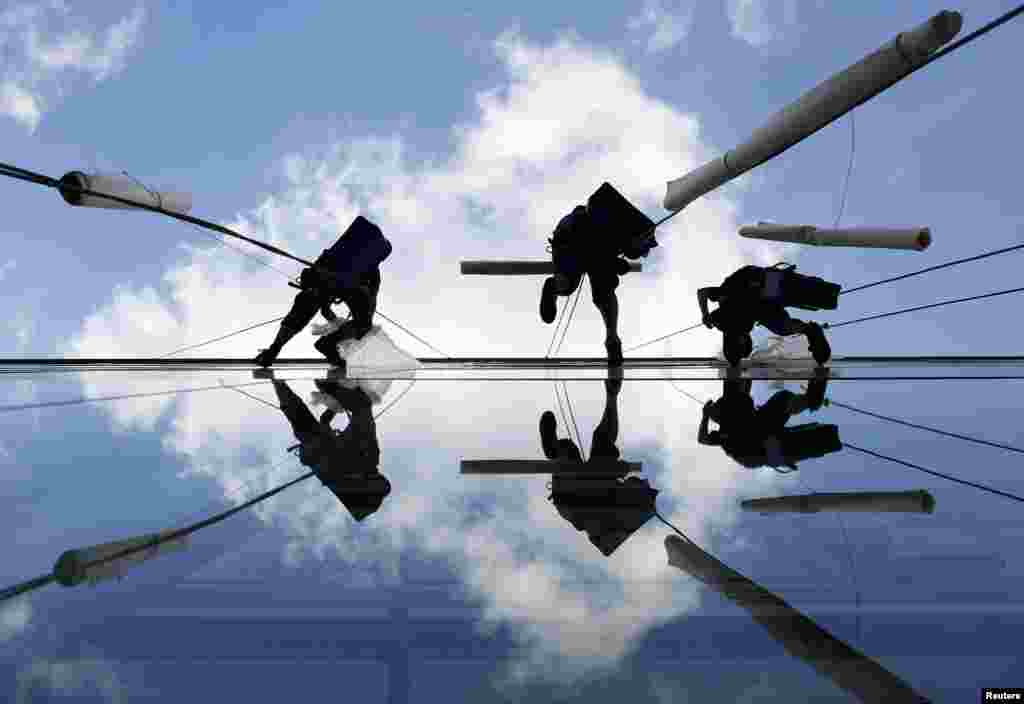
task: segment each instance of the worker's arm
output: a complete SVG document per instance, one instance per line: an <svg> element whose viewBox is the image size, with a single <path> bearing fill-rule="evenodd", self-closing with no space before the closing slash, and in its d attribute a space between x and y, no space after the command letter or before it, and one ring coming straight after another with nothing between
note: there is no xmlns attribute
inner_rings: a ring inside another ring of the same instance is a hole
<svg viewBox="0 0 1024 704"><path fill-rule="evenodd" d="M707 304L709 300L717 301L719 294L719 287L705 287L697 290L698 303L701 311L703 324L710 329L714 327L710 317Z"/></svg>

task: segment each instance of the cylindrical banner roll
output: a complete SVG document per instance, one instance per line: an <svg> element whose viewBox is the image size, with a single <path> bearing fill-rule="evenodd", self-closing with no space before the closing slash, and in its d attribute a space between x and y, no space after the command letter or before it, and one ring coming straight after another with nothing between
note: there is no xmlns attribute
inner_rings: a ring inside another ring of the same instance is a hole
<svg viewBox="0 0 1024 704"><path fill-rule="evenodd" d="M85 581L95 582L105 579L122 576L130 567L165 553L182 549L187 543L187 536L166 540L175 530L165 530L159 532L74 550L69 550L61 554L54 567L54 573L58 582L65 586L75 586Z"/></svg>
<svg viewBox="0 0 1024 704"><path fill-rule="evenodd" d="M676 180L668 182L664 206L667 210L678 211L694 200L784 151L903 78L926 61L929 55L956 35L962 26L962 16L956 11L943 11L909 32L902 33L878 50L823 82L772 116L744 142L731 151Z"/></svg>
<svg viewBox="0 0 1024 704"><path fill-rule="evenodd" d="M149 206L183 214L191 209L192 201L190 193L152 190L129 176L121 175L87 174L77 171L73 171L64 175L60 180L60 194L69 205L113 209L133 209L134 206L98 196L83 194L80 189L107 194Z"/></svg>
<svg viewBox="0 0 1024 704"><path fill-rule="evenodd" d="M933 496L928 491L918 491L894 492L819 493L771 498L761 498L742 501L741 505L744 510L755 511L762 513L814 513L822 511L934 513L935 503Z"/></svg>
<svg viewBox="0 0 1024 704"><path fill-rule="evenodd" d="M536 275L553 275L555 271L553 262L540 260L535 261L525 260L470 260L460 262L460 273L464 275L517 276ZM642 264L638 262L629 262L629 272L642 272Z"/></svg>
<svg viewBox="0 0 1024 704"><path fill-rule="evenodd" d="M742 237L821 246L857 247L870 248L907 249L922 251L930 246L932 239L929 227L905 228L885 228L869 227L847 228L820 228L809 225L784 225L762 222L757 225L740 227L739 233Z"/></svg>

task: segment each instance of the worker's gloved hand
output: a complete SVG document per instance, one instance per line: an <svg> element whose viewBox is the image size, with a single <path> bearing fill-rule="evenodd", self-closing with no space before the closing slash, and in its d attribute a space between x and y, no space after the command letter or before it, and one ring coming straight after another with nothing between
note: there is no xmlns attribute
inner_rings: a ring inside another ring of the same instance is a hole
<svg viewBox="0 0 1024 704"><path fill-rule="evenodd" d="M624 275L629 272L630 268L629 262L622 258L616 258L615 266L615 270L618 275Z"/></svg>
<svg viewBox="0 0 1024 704"><path fill-rule="evenodd" d="M714 402L710 400L703 405L703 409L702 411L705 416L709 415L713 407Z"/></svg>
<svg viewBox="0 0 1024 704"><path fill-rule="evenodd" d="M702 321L703 325L709 329L713 329L714 325L712 317L710 314L702 315Z"/></svg>

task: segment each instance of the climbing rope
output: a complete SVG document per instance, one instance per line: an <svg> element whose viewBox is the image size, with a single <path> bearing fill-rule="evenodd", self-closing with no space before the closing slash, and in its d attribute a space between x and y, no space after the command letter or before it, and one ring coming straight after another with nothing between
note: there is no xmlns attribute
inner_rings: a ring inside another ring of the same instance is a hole
<svg viewBox="0 0 1024 704"><path fill-rule="evenodd" d="M205 346L263 326L268 325L283 320L285 316L281 316L276 318L259 323L207 341L193 345L178 349L160 356L162 358L167 357L189 350Z"/></svg>
<svg viewBox="0 0 1024 704"><path fill-rule="evenodd" d="M966 302L1005 295L1024 291L1024 287L1018 287L1016 288L962 298L949 300L927 305L913 307L880 314L873 315L837 323L823 323L822 328L832 329L852 324L874 320L917 311L935 308L958 303Z"/></svg>
<svg viewBox="0 0 1024 704"><path fill-rule="evenodd" d="M851 110L849 114L850 130L850 137L851 139L849 157L840 203L836 217L833 224L833 228L838 228L840 222L845 209L854 162L854 158L856 147L856 136L854 118L854 111Z"/></svg>
<svg viewBox="0 0 1024 704"><path fill-rule="evenodd" d="M673 332L649 341L639 345L634 346L624 350L624 353L633 351L650 345L662 340L670 338L676 335L684 333L695 329L701 327L704 323L697 323L690 326Z"/></svg>

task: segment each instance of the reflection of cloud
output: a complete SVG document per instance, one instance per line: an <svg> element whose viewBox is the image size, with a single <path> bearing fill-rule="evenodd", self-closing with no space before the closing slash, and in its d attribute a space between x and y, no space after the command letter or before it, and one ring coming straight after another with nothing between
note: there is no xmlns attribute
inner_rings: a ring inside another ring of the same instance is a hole
<svg viewBox="0 0 1024 704"><path fill-rule="evenodd" d="M31 602L27 596L21 596L0 604L0 641L8 641L22 633L28 626L31 619L32 611Z"/></svg>
<svg viewBox="0 0 1024 704"><path fill-rule="evenodd" d="M101 33L86 26L80 17L73 16L63 2L16 5L0 12L0 52L5 57L0 73L0 115L7 115L27 128L30 132L35 130L47 108L66 92L67 82L74 75L86 75L99 82L113 76L123 68L127 55L138 41L145 13L140 6Z"/></svg>
<svg viewBox="0 0 1024 704"><path fill-rule="evenodd" d="M407 163L400 138L351 139L321 156L293 155L284 161L288 188L237 219L238 229L298 253L314 255L361 211L378 221L396 246L385 266L380 308L452 354L535 355L548 344L551 329L535 320L539 282L455 279L458 258L544 257L544 238L561 216L608 178L638 204L652 211L661 199L660 184L705 160L698 120L646 95L616 58L567 38L542 48L509 33L494 44L508 75L501 84L477 96L477 119L455 128L455 150L442 164ZM312 480L256 508L260 518L283 524L293 537L287 558L341 561L382 580L392 575L399 550L416 550L450 565L482 603L486 623L510 622L537 654L521 670L535 675L551 669L549 655L590 665L616 661L648 628L678 616L696 603L695 591L675 583L663 557L664 528L650 523L607 560L547 502L543 479L471 481L458 475L459 449L483 457L520 456L525 445L540 453L535 424L552 387L530 383L460 384L458 399L444 395L450 386L417 387L379 423L383 470L395 490L371 520L356 526L334 497ZM164 301L156 291L117 289L113 301L90 319L72 342L77 354L102 357L121 349L159 353L284 313L291 296L279 277L215 249L188 248L189 260L165 274L173 298ZM251 481L249 498L296 475L294 460L267 471L293 439L281 414L231 391L180 396L165 446L189 459L188 474L212 477L230 492ZM698 200L659 234L663 244L644 265L652 274L622 282L624 337L646 339L687 323L642 313L651 305L674 311L679 300L694 300L695 289L751 260L749 246L735 239L735 206L720 197ZM721 454L692 448L697 417L665 420L656 404L623 408L623 443L662 447L668 459L652 481L677 503L668 516L699 540L734 514L727 498L740 477ZM580 305L575 324L580 342L566 341L565 354L593 353L601 339L598 315ZM206 349L203 354L248 356L271 331L258 339L237 337ZM313 354L311 334L303 333L285 350L291 355ZM689 354L709 353L718 343L711 336L687 340ZM115 411L125 423L149 416L127 404ZM307 381L292 386L305 399L313 387ZM405 387L394 385L383 405ZM252 393L272 399L270 388Z"/></svg>
<svg viewBox="0 0 1024 704"><path fill-rule="evenodd" d="M727 0L726 5L733 36L757 47L783 39L797 24L797 0Z"/></svg>
<svg viewBox="0 0 1024 704"><path fill-rule="evenodd" d="M82 659L61 661L36 661L18 672L16 701L20 703L35 701L43 694L79 699L86 696L100 696L106 702L117 703L125 701L124 688L112 663L101 659L91 660Z"/></svg>
<svg viewBox="0 0 1024 704"><path fill-rule="evenodd" d="M676 0L672 3L676 7L666 7L661 0L646 0L641 13L629 19L628 24L631 31L649 33L646 42L646 49L650 54L667 50L677 45L687 37L693 24L695 4L692 0Z"/></svg>

